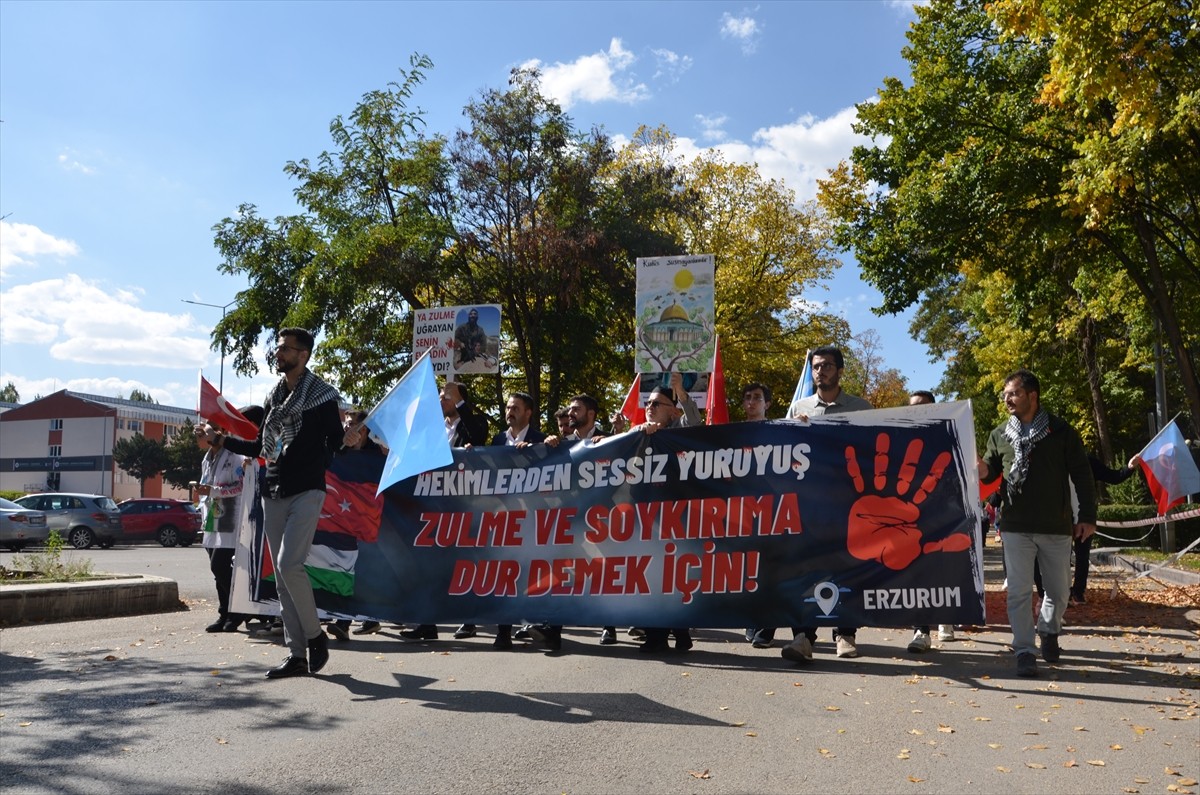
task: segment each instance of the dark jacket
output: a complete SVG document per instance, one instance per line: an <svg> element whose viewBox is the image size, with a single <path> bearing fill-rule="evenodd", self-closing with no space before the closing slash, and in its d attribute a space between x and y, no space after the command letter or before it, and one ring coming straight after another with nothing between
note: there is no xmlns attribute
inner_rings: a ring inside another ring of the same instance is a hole
<svg viewBox="0 0 1200 795"><path fill-rule="evenodd" d="M1002 526L1005 533L1071 535L1073 531L1071 487L1073 481L1079 503L1079 523L1095 524L1097 509L1096 492L1091 466L1078 433L1060 418L1049 415L1049 434L1034 446L1031 453L1027 475L1020 491L1014 492L1006 481L1004 485ZM983 458L988 466L987 483L1006 475L1011 468L1015 454L1012 446L1004 435L1005 424L1001 424L991 432Z"/></svg>
<svg viewBox="0 0 1200 795"><path fill-rule="evenodd" d="M486 444L489 428L488 418L479 412L468 402L463 402L457 409L460 419L455 431L455 435L451 442L451 447L463 447L468 444L479 446Z"/></svg>
<svg viewBox="0 0 1200 795"><path fill-rule="evenodd" d="M341 449L344 434L337 402L331 399L302 413L301 429L280 459L267 462L265 479L266 489L264 496L275 498L289 497L310 490L325 490L325 473L335 451ZM261 427L257 439L250 442L227 437L224 448L245 456L259 456L262 448L262 432ZM272 406L269 395L264 407L264 416L269 415Z"/></svg>

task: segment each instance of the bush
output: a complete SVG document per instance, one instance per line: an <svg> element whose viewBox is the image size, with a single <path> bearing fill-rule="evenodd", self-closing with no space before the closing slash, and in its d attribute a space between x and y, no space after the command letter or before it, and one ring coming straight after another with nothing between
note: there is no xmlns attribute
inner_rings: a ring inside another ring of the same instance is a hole
<svg viewBox="0 0 1200 795"><path fill-rule="evenodd" d="M1161 524L1117 528L1107 527L1097 528L1105 536L1095 542L1097 546L1143 546L1158 550L1161 546ZM1102 522L1124 522L1151 519L1157 517L1157 508L1151 505L1130 505L1121 504L1098 506L1098 520ZM1166 551L1172 553L1185 547L1200 536L1200 517L1175 521L1175 537L1176 549ZM1169 512L1168 516L1199 509L1200 505L1189 503L1177 507Z"/></svg>

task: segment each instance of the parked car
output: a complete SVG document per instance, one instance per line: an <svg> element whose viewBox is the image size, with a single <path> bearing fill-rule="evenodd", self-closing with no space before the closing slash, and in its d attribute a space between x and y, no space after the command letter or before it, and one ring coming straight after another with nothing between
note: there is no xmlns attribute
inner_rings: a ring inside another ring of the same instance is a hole
<svg viewBox="0 0 1200 795"><path fill-rule="evenodd" d="M189 501L161 498L134 498L122 502L117 506L121 514L122 530L122 541L153 539L165 547L182 546L186 547L194 543L201 530L201 516L198 508Z"/></svg>
<svg viewBox="0 0 1200 795"><path fill-rule="evenodd" d="M26 508L10 500L0 498L0 544L11 551L16 552L28 545L42 543L48 538L49 530L44 513Z"/></svg>
<svg viewBox="0 0 1200 795"><path fill-rule="evenodd" d="M109 497L103 495L74 493L43 493L24 496L14 501L22 507L43 512L49 529L58 531L68 544L77 549L86 549L96 544L103 548L110 548L121 534L121 514L115 502Z"/></svg>

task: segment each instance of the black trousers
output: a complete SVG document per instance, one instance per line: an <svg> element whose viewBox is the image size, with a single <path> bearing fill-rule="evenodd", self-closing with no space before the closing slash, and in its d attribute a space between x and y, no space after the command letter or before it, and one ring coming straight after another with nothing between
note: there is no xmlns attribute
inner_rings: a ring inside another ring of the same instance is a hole
<svg viewBox="0 0 1200 795"><path fill-rule="evenodd" d="M232 569L235 550L231 548L207 548L210 561L210 569L213 575L218 596L219 614L222 619L228 617L229 600L231 588Z"/></svg>

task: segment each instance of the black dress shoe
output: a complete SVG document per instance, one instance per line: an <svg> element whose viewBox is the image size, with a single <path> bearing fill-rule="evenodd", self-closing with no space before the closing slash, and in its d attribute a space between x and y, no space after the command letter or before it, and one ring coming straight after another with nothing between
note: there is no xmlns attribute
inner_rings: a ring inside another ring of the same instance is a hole
<svg viewBox="0 0 1200 795"><path fill-rule="evenodd" d="M532 625L526 624L519 628L513 634L513 638L520 640L527 640L532 639Z"/></svg>
<svg viewBox="0 0 1200 795"><path fill-rule="evenodd" d="M221 631L226 632L236 632L242 624L242 619L238 618L232 618L226 620Z"/></svg>
<svg viewBox="0 0 1200 795"><path fill-rule="evenodd" d="M329 659L328 640L324 632L320 632L317 636L309 640L307 645L309 658L308 669L311 673L317 673L325 666Z"/></svg>
<svg viewBox="0 0 1200 795"><path fill-rule="evenodd" d="M458 627L453 636L453 637L460 640L475 637L476 633L476 626L473 624L463 624Z"/></svg>
<svg viewBox="0 0 1200 795"><path fill-rule="evenodd" d="M544 644L549 651L556 652L561 650L561 626L541 625L530 628L533 638Z"/></svg>
<svg viewBox="0 0 1200 795"><path fill-rule="evenodd" d="M512 635L498 634L493 641L492 648L495 650L511 650L513 647Z"/></svg>
<svg viewBox="0 0 1200 795"><path fill-rule="evenodd" d="M693 641L688 630L678 630L674 632L675 638L675 650L683 652L690 650L693 646Z"/></svg>
<svg viewBox="0 0 1200 795"><path fill-rule="evenodd" d="M618 641L616 635L615 627L604 627L602 631L599 643L602 645L613 645L619 642Z"/></svg>
<svg viewBox="0 0 1200 795"><path fill-rule="evenodd" d="M647 640L639 647L639 652L649 654L669 652L670 648L667 638Z"/></svg>
<svg viewBox="0 0 1200 795"><path fill-rule="evenodd" d="M206 632L211 633L224 632L226 620L225 618L221 618L209 625L205 629Z"/></svg>
<svg viewBox="0 0 1200 795"><path fill-rule="evenodd" d="M414 629L401 632L399 635L402 639L409 640L438 640L437 628L436 625L429 625L420 625Z"/></svg>
<svg viewBox="0 0 1200 795"><path fill-rule="evenodd" d="M281 664L267 671L266 677L273 679L304 675L309 672L309 667L306 659L299 657L287 656Z"/></svg>

